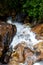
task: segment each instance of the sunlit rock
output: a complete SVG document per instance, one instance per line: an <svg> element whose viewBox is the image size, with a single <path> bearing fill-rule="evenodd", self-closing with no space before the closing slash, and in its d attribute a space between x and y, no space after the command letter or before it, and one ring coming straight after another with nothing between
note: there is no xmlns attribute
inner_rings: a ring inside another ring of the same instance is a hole
<svg viewBox="0 0 43 65"><path fill-rule="evenodd" d="M10 65L10 63L13 63L13 61L16 62L20 63L18 64L22 63L24 63L20 65L25 65L26 63L29 64L31 63L31 65L33 64L33 60L30 58L32 57L34 52L30 49L28 48L25 42L20 43L22 44L19 43L14 49L16 50L12 53L10 61L11 60L10 62L9 60L9 64Z"/></svg>
<svg viewBox="0 0 43 65"><path fill-rule="evenodd" d="M33 59L32 59L34 52L30 49L27 47L25 47L24 51L24 55L25 63L27 63L27 65L32 65L33 63Z"/></svg>
<svg viewBox="0 0 43 65"><path fill-rule="evenodd" d="M33 26L32 30L35 34L36 32L36 38L39 39L43 39L43 24L38 24L40 25L36 25L34 28Z"/></svg>
<svg viewBox="0 0 43 65"><path fill-rule="evenodd" d="M19 65L19 63L14 60L16 58L12 59L11 59L8 64L9 65Z"/></svg>
<svg viewBox="0 0 43 65"><path fill-rule="evenodd" d="M43 24L38 24L40 25L36 25L36 26L32 28L32 31L40 35L41 36L43 36Z"/></svg>
<svg viewBox="0 0 43 65"><path fill-rule="evenodd" d="M13 54L12 52L12 55L15 59L16 61L22 63L20 62L24 62L24 55L23 57L24 48L26 47L26 43L24 42L19 43L15 48L14 47L15 51ZM18 59L17 61L15 57L19 58ZM16 55L15 53L16 51Z"/></svg>
<svg viewBox="0 0 43 65"><path fill-rule="evenodd" d="M34 44L34 50L38 61L39 60L43 60L43 42L41 42L37 43L35 46Z"/></svg>

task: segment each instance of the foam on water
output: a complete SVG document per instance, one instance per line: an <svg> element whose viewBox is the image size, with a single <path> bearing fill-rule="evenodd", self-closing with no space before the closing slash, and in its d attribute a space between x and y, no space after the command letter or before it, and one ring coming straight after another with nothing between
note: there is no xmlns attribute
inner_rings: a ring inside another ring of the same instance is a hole
<svg viewBox="0 0 43 65"><path fill-rule="evenodd" d="M43 61L39 61L41 62L37 62L34 64L32 65L43 65Z"/></svg>
<svg viewBox="0 0 43 65"><path fill-rule="evenodd" d="M43 40L38 40L35 38L36 34L32 32L30 26L27 26L21 23L15 22L13 24L11 20L9 20L6 22L14 25L16 25L17 29L17 32L13 39L11 43L12 48L16 47L15 46L23 41L24 42L26 42L27 46L32 49L33 49L33 45L34 45L42 41ZM28 65L26 61L24 64L22 63L18 64L20 65ZM34 63L36 64L32 64L35 65L42 65L39 63ZM41 64L43 65L43 63Z"/></svg>
<svg viewBox="0 0 43 65"><path fill-rule="evenodd" d="M32 46L36 44L41 41L43 40L38 40L35 38L36 34L32 32L30 27L25 25L21 23L15 22L13 24L11 20L9 20L6 22L14 25L16 25L17 28L17 32L13 39L11 44L13 47L14 49L15 46L23 41L26 42L29 47L32 48Z"/></svg>

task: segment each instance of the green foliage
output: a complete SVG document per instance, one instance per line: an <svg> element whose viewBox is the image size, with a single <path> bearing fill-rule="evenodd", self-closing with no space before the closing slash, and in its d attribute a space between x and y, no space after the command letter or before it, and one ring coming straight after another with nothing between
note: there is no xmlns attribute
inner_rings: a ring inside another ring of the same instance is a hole
<svg viewBox="0 0 43 65"><path fill-rule="evenodd" d="M19 11L21 7L21 4L19 0L0 0L0 13L5 14L10 12L15 9L17 11ZM19 8L19 6L20 6L20 7Z"/></svg>
<svg viewBox="0 0 43 65"><path fill-rule="evenodd" d="M22 12L20 11L28 13L28 16L30 16L34 18L39 19L43 18L43 0L0 0L0 13L7 13L14 9L18 12Z"/></svg>
<svg viewBox="0 0 43 65"><path fill-rule="evenodd" d="M43 18L43 0L26 0L26 2L27 3L23 4L23 11L28 13L28 15L33 17L34 18L38 19Z"/></svg>

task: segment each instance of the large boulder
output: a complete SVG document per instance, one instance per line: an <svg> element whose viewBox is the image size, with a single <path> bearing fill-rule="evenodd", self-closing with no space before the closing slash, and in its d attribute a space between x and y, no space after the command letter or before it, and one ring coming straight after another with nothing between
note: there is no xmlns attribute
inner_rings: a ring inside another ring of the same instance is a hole
<svg viewBox="0 0 43 65"><path fill-rule="evenodd" d="M9 24L2 22L0 22L0 58L2 59L0 59L3 63L4 61L3 59L5 54L8 50L9 48L9 46L12 40L14 35L15 35L17 30L16 31L16 26L14 25Z"/></svg>
<svg viewBox="0 0 43 65"><path fill-rule="evenodd" d="M25 42L23 42L19 43L14 49L16 50L11 54L11 58L8 64L8 65L12 65L10 64L14 65L12 64L19 65L20 63L24 63L24 65L25 65L25 62L30 65L34 64L33 63L32 59L30 58L32 57L34 52L30 49L28 48ZM28 59L28 60L27 61L27 59Z"/></svg>

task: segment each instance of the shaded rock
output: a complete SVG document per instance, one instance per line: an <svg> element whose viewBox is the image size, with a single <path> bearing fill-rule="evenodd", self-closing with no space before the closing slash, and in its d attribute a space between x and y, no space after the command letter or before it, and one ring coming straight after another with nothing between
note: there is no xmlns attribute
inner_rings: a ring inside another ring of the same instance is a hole
<svg viewBox="0 0 43 65"><path fill-rule="evenodd" d="M27 14L23 13L18 13L17 15L16 13L15 21L22 22L24 22L25 17L26 19Z"/></svg>
<svg viewBox="0 0 43 65"><path fill-rule="evenodd" d="M17 30L16 31L16 26L14 25L9 24L2 22L0 22L0 54L1 60L0 58L1 62L4 62L4 57L6 52L8 51L9 47L10 44L12 40L14 35L15 35Z"/></svg>
<svg viewBox="0 0 43 65"><path fill-rule="evenodd" d="M32 25L29 21L29 17L27 16L24 20L24 24L31 27Z"/></svg>

